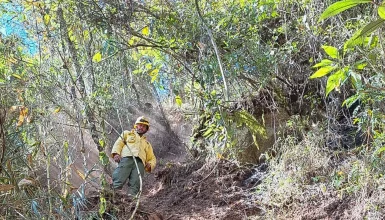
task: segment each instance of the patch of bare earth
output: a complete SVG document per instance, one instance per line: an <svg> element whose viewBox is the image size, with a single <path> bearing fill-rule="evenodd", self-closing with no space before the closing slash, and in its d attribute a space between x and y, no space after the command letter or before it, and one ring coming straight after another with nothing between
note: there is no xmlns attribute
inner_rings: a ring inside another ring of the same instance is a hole
<svg viewBox="0 0 385 220"><path fill-rule="evenodd" d="M145 176L143 193L140 199L139 207L134 219L162 220L191 219L197 220L202 219L247 219L248 216L254 216L261 213L260 207L249 199L252 191L252 184L246 181L252 174L250 169L244 167L240 167L228 161L222 160L213 162L207 163L192 161L184 163L167 163L161 167L153 174ZM114 214L118 219L129 219L136 206L133 202L118 202L113 205L110 212ZM97 210L99 201L97 193L93 196L89 195L89 209ZM119 195L118 200L123 196Z"/></svg>
<svg viewBox="0 0 385 220"><path fill-rule="evenodd" d="M184 164L176 163L170 163L156 173L153 179L149 178L144 182L147 185L141 205L141 210L150 214L141 217L152 216L157 216L161 219L245 219L249 216L256 215L261 211L260 208L247 201L247 197L250 193L250 188L243 182L250 176L251 171L247 169L238 167L236 165L224 160L203 164L199 162L193 161Z"/></svg>

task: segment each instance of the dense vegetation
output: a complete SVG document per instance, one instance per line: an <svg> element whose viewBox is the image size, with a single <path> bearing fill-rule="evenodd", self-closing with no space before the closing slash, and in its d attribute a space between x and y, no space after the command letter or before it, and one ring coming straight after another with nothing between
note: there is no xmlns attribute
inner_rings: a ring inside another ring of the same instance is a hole
<svg viewBox="0 0 385 220"><path fill-rule="evenodd" d="M131 125L135 115L147 113L154 105L159 111L152 117L172 135L167 109L177 108L184 113L185 120L193 124L191 142L186 145L192 157L200 159L214 158L254 164L263 163L269 166L266 174L253 195L266 210L264 218L288 218L302 215L300 211L322 204L322 200L336 200L346 202L351 218L382 219L385 201L384 158L384 60L384 36L382 32L385 15L385 7L382 2L363 0L346 0L342 2L309 0L293 1L274 0L174 1L170 0L118 1L47 1L0 0L0 134L0 214L7 217L43 218L47 219L74 216L85 203L85 193L95 172L101 174L99 185L108 186L103 174L110 172L108 156L111 145L123 126ZM99 154L99 163L90 167L87 154L90 147ZM75 192L69 180L76 174L85 184ZM99 215L106 213L106 199L101 191ZM50 180L53 165L60 177L54 181ZM84 168L71 168L75 160L84 162ZM45 179L35 180L42 171Z"/></svg>

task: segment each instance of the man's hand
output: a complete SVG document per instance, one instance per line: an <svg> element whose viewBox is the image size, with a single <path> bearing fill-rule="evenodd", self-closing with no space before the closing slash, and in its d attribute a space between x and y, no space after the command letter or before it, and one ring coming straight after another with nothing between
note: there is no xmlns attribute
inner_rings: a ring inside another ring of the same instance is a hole
<svg viewBox="0 0 385 220"><path fill-rule="evenodd" d="M121 159L121 156L119 154L115 154L113 158L115 162L119 163Z"/></svg>
<svg viewBox="0 0 385 220"><path fill-rule="evenodd" d="M147 162L145 166L145 170L148 170L146 171L151 172L151 164Z"/></svg>

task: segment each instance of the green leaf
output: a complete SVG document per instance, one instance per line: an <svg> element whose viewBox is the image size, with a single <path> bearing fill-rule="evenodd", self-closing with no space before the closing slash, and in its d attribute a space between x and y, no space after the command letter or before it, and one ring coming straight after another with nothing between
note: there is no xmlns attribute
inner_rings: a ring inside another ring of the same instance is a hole
<svg viewBox="0 0 385 220"><path fill-rule="evenodd" d="M152 84L155 80L156 81L157 78L159 74L157 73L159 73L159 69L156 69L152 70L149 74L151 77L151 82Z"/></svg>
<svg viewBox="0 0 385 220"><path fill-rule="evenodd" d="M344 52L346 52L348 48L352 48L358 45L359 45L363 44L364 40L364 38L362 37L360 37L361 31L362 33L363 28L362 28L358 30L357 30L350 39L347 40L344 44Z"/></svg>
<svg viewBox="0 0 385 220"><path fill-rule="evenodd" d="M202 88L200 83L199 83L195 81L194 82L194 86L193 84L194 89L199 90Z"/></svg>
<svg viewBox="0 0 385 220"><path fill-rule="evenodd" d="M176 103L180 108L182 104L182 100L180 96L178 94L175 98Z"/></svg>
<svg viewBox="0 0 385 220"><path fill-rule="evenodd" d="M20 75L16 74L12 74L13 77L20 79L22 79Z"/></svg>
<svg viewBox="0 0 385 220"><path fill-rule="evenodd" d="M326 66L324 67L323 67L316 71L314 74L310 76L310 80L311 79L322 77L326 75L330 72L336 68L337 67L330 66Z"/></svg>
<svg viewBox="0 0 385 220"><path fill-rule="evenodd" d="M75 40L77 40L75 35L69 35L70 41L75 42L77 41Z"/></svg>
<svg viewBox="0 0 385 220"><path fill-rule="evenodd" d="M379 37L377 36L371 35L368 37L366 37L364 42L368 47L369 45L369 49L373 49L377 47L379 43Z"/></svg>
<svg viewBox="0 0 385 220"><path fill-rule="evenodd" d="M345 51L349 48L351 48L357 45L360 45L364 43L366 39L363 37L365 37L381 26L385 20L381 18L377 20L372 22L371 22L362 28L355 32L351 38L345 42L344 47L344 51ZM371 41L373 41L370 46L372 46L372 43L375 45L376 43L376 39L375 39Z"/></svg>
<svg viewBox="0 0 385 220"><path fill-rule="evenodd" d="M133 38L131 38L128 42L129 45L133 45L135 42L134 36Z"/></svg>
<svg viewBox="0 0 385 220"><path fill-rule="evenodd" d="M362 79L361 75L358 74L353 71L349 71L349 75L350 75L351 82L356 90L357 89L363 88L362 87Z"/></svg>
<svg viewBox="0 0 385 220"><path fill-rule="evenodd" d="M85 39L89 39L90 38L90 34L88 30L87 30L83 31L84 40Z"/></svg>
<svg viewBox="0 0 385 220"><path fill-rule="evenodd" d="M102 57L101 53L99 52L94 55L92 60L94 61L92 62L96 62L96 63L101 61Z"/></svg>
<svg viewBox="0 0 385 220"><path fill-rule="evenodd" d="M385 19L385 6L382 6L378 7L378 15L383 19Z"/></svg>
<svg viewBox="0 0 385 220"><path fill-rule="evenodd" d="M330 76L329 76L326 87L326 96L328 96L328 95L331 91L335 89L339 89L340 85L343 84L343 83L347 77L346 73L348 69L346 66L344 69L341 69L339 70L335 73Z"/></svg>
<svg viewBox="0 0 385 220"><path fill-rule="evenodd" d="M333 4L328 7L321 15L319 19L319 22L323 20L338 14L342 12L359 4L364 3L369 3L373 1L369 0L346 0L344 1L340 1Z"/></svg>
<svg viewBox="0 0 385 220"><path fill-rule="evenodd" d="M321 47L325 50L326 54L333 58L337 59L339 56L338 49L334 47L330 46L325 46L325 45Z"/></svg>
<svg viewBox="0 0 385 220"><path fill-rule="evenodd" d="M208 128L204 134L203 133L203 137L207 137L206 138L212 135L213 133L213 128Z"/></svg>
<svg viewBox="0 0 385 220"><path fill-rule="evenodd" d="M366 36L372 32L380 27L385 20L381 18L377 20L368 24L369 25L366 25L360 33L359 37L362 36Z"/></svg>
<svg viewBox="0 0 385 220"><path fill-rule="evenodd" d="M106 154L105 152L99 152L99 160L102 164L103 165L105 166L106 165L109 163L109 158Z"/></svg>
<svg viewBox="0 0 385 220"><path fill-rule="evenodd" d="M106 211L107 205L106 199L104 197L100 197L100 202L99 213L101 217Z"/></svg>
<svg viewBox="0 0 385 220"><path fill-rule="evenodd" d="M348 108L349 108L358 100L359 100L360 97L359 94L356 94L346 99L342 104L343 107L344 105Z"/></svg>
<svg viewBox="0 0 385 220"><path fill-rule="evenodd" d="M245 0L241 0L239 1L240 5L241 8L245 6Z"/></svg>
<svg viewBox="0 0 385 220"><path fill-rule="evenodd" d="M103 139L99 139L99 142L100 146L104 148L105 146L105 141Z"/></svg>
<svg viewBox="0 0 385 220"><path fill-rule="evenodd" d="M363 61L355 63L355 69L359 70L363 70L367 65L367 63L365 62L361 62Z"/></svg>
<svg viewBox="0 0 385 220"><path fill-rule="evenodd" d="M382 148L378 149L376 153L379 154L380 154L385 151L385 147L380 147Z"/></svg>
<svg viewBox="0 0 385 220"><path fill-rule="evenodd" d="M323 59L322 61L313 66L313 68L320 67L328 66L332 64L334 62L328 59Z"/></svg>

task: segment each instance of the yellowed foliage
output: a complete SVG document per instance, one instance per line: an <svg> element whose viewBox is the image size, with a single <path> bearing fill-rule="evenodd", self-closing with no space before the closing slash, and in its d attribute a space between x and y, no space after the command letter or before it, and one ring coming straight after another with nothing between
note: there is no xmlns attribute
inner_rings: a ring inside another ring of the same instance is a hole
<svg viewBox="0 0 385 220"><path fill-rule="evenodd" d="M45 14L43 18L44 20L44 24L47 25L49 24L51 18L49 14Z"/></svg>
<svg viewBox="0 0 385 220"><path fill-rule="evenodd" d="M17 62L18 61L14 58L12 57L9 57L8 60L10 63L16 64Z"/></svg>
<svg viewBox="0 0 385 220"><path fill-rule="evenodd" d="M37 17L36 20L37 23L39 24L43 23L43 19L41 17Z"/></svg>
<svg viewBox="0 0 385 220"><path fill-rule="evenodd" d="M8 172L12 172L12 167L11 160L7 160L6 167L7 165Z"/></svg>
<svg viewBox="0 0 385 220"><path fill-rule="evenodd" d="M79 170L74 166L72 166L73 168L80 177L84 180L86 179L85 175Z"/></svg>
<svg viewBox="0 0 385 220"><path fill-rule="evenodd" d="M43 4L42 3L41 1L31 0L26 1L27 4L32 5L38 7L39 7Z"/></svg>
<svg viewBox="0 0 385 220"><path fill-rule="evenodd" d="M225 159L223 155L219 153L216 153L217 158L220 159Z"/></svg>
<svg viewBox="0 0 385 220"><path fill-rule="evenodd" d="M33 166L33 159L32 154L28 154L27 157L28 164L29 166Z"/></svg>
<svg viewBox="0 0 385 220"><path fill-rule="evenodd" d="M53 114L54 112L55 114L59 112L60 112L61 108L62 107L58 107L54 110Z"/></svg>
<svg viewBox="0 0 385 220"><path fill-rule="evenodd" d="M142 34L146 36L149 35L149 28L147 25L146 27L142 29Z"/></svg>
<svg viewBox="0 0 385 220"><path fill-rule="evenodd" d="M94 61L92 62L96 62L96 63L101 61L102 57L101 53L99 52L94 55L92 60Z"/></svg>
<svg viewBox="0 0 385 220"><path fill-rule="evenodd" d="M18 98L18 99L22 104L24 101L24 100L22 96L23 91L21 90L17 90Z"/></svg>
<svg viewBox="0 0 385 220"><path fill-rule="evenodd" d="M204 50L206 47L207 46L203 43L199 42L197 43L199 48L202 50Z"/></svg>
<svg viewBox="0 0 385 220"><path fill-rule="evenodd" d="M27 108L23 106L21 108L20 106L20 111L19 118L18 122L16 126L18 127L22 125L24 121L28 114L28 108Z"/></svg>
<svg viewBox="0 0 385 220"><path fill-rule="evenodd" d="M182 105L182 99L178 94L175 98L176 103L180 108Z"/></svg>

